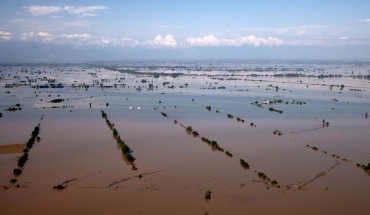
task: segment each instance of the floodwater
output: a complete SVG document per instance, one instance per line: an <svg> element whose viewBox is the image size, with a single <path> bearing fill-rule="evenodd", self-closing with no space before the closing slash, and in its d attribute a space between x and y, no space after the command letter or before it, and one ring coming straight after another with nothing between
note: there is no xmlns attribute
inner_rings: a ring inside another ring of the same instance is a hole
<svg viewBox="0 0 370 215"><path fill-rule="evenodd" d="M370 161L370 120L365 114L370 111L370 79L350 77L351 72L366 74L370 66L308 64L299 66L311 69L301 73L306 77L288 77L272 76L277 72L244 71L231 73L223 70L186 71L186 75L175 77L167 76L153 77L144 67L139 74L128 74L97 67L73 65L3 66L0 73L1 118L0 123L0 192L0 214L248 214L368 214L368 200L370 196L370 173L357 165L367 165ZM113 132L113 127L128 147L135 160L131 162L127 160ZM57 84L62 83L65 88L36 88L53 79ZM25 145L38 124L40 130L31 148ZM327 74L342 74L343 77L316 78L323 67ZM203 141L202 137L216 141L220 150ZM27 160L19 167L19 160L27 153ZM112 130L102 116L102 110L112 125ZM241 165L240 158L249 163L249 169ZM195 135L185 130L189 126L200 135ZM280 68L288 68L291 64L286 63L276 66ZM211 199L205 200L206 191L211 191ZM171 73L171 70L157 69L157 72ZM24 144L25 152L19 152L20 144ZM59 103L50 103L55 99L64 99ZM265 101L278 101L267 104L260 104ZM148 90L149 84L153 84L153 90ZM22 170L20 174L16 174L14 169ZM262 74L257 77L250 74Z"/></svg>

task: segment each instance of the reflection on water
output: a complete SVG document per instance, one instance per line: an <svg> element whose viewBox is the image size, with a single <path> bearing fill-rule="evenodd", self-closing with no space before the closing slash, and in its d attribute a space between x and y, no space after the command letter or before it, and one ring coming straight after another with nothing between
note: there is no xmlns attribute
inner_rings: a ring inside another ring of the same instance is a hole
<svg viewBox="0 0 370 215"><path fill-rule="evenodd" d="M354 68L344 65L336 69L334 65L294 65L306 71L305 76L291 77L278 75L289 73L282 69L278 71L255 71L247 69L253 64L234 64L235 72L231 73L221 69L227 65L221 64L217 69L200 71L188 71L190 75L174 77L143 74L134 75L116 72L97 67L83 68L76 66L43 66L37 69L19 66L2 68L5 79L0 79L1 106L0 133L0 156L0 185L3 189L0 195L2 206L0 212L5 214L42 213L64 214L69 213L86 213L95 214L124 212L128 214L269 214L274 213L299 214L366 214L367 200L370 196L369 172L355 166L369 163L370 147L368 143L370 122L366 115L370 108L369 79L348 77L318 78L320 74L346 75L349 68L357 75L369 67ZM22 172L17 179L19 186L8 189L15 165L20 158L21 154L9 154L15 144L25 146L35 125L41 122L41 143L34 146L27 162L27 170ZM34 86L47 84L53 78L64 88L38 88ZM135 156L134 164L140 168L132 172L133 161L127 160L126 153ZM17 104L22 110L13 112L2 111ZM30 80L31 86L8 85ZM103 120L101 111L107 114L111 127ZM212 199L204 201L206 191L212 192ZM59 185L63 188L63 192L53 192L53 188ZM247 170L240 165L241 159L250 166ZM56 99L64 99L60 104L50 103ZM121 141L131 150L124 152ZM278 68L290 68L288 64L282 63ZM18 72L19 78L11 78L14 71ZM68 208L60 208L59 204L69 204ZM21 207L13 199L23 202ZM158 68L152 72L164 72Z"/></svg>

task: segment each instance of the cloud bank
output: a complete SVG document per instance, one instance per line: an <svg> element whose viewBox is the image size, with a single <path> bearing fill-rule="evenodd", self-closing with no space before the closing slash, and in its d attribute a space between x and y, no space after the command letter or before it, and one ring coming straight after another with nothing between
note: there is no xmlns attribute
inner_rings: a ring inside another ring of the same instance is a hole
<svg viewBox="0 0 370 215"><path fill-rule="evenodd" d="M177 43L173 36L172 35L168 35L164 37L160 36L162 35L157 35L154 39L149 42L150 45L166 47L170 47L173 48L177 47Z"/></svg>
<svg viewBox="0 0 370 215"><path fill-rule="evenodd" d="M56 14L60 12L66 12L70 14L74 14L79 15L82 17L93 16L99 16L99 12L109 9L105 6L63 6L65 7L58 6L43 6L35 5L37 6L32 6L24 7L25 11L27 12L33 16L40 16L52 14ZM57 16L52 16L55 17L59 17Z"/></svg>
<svg viewBox="0 0 370 215"><path fill-rule="evenodd" d="M0 31L0 38L3 40L10 40L12 35L12 33L4 31Z"/></svg>
<svg viewBox="0 0 370 215"><path fill-rule="evenodd" d="M334 35L323 37L284 39L273 37L257 37L253 35L230 38L217 37L212 34L201 37L189 37L178 40L171 34L165 35L158 35L151 39L147 40L138 40L134 38L126 37L97 36L89 33L71 33L57 34L57 31L47 32L49 31L37 31L25 32L17 35L1 29L0 34L0 41L5 42L12 41L35 42L53 44L68 44L82 46L124 47L160 48L175 48L198 47L236 47L251 46L255 47L270 46L322 46L345 45L351 45L370 44L370 40L359 39L348 36L334 34Z"/></svg>
<svg viewBox="0 0 370 215"><path fill-rule="evenodd" d="M243 37L240 37L232 39L225 39L221 38L221 39L217 38L213 35L206 35L208 36L193 38L195 37L190 37L186 39L186 41L189 45L194 46L237 46L250 45L258 47L258 46L269 45L282 45L283 41L277 38L271 37L263 38L259 38L252 35Z"/></svg>

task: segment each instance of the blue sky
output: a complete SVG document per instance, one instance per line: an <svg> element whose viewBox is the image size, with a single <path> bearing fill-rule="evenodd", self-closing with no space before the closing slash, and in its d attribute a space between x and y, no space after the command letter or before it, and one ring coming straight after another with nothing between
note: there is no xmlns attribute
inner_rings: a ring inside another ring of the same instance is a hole
<svg viewBox="0 0 370 215"><path fill-rule="evenodd" d="M154 0L98 1L94 0L74 1L1 0L0 5L0 47L9 44L38 44L46 46L68 46L122 50L141 50L134 53L139 56L141 51L156 49L162 53L166 50L174 54L189 50L194 51L211 47L217 47L217 51L236 49L239 53L241 49L259 52L258 48L269 47L269 51L279 51L289 49L290 56L295 57L294 49L343 46L350 47L353 53L356 49L370 46L370 1L366 0L289 0L260 0L256 1L240 0L186 0L181 1L169 0ZM364 58L370 58L370 54L365 54Z"/></svg>

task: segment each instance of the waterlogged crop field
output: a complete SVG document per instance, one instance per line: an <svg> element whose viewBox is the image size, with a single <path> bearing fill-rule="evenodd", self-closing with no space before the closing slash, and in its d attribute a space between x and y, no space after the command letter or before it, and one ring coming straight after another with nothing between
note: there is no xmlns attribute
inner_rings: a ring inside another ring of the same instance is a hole
<svg viewBox="0 0 370 215"><path fill-rule="evenodd" d="M370 120L367 115L370 110L370 64L365 62L200 62L157 62L133 62L82 64L1 65L0 70L0 189L0 214L238 214L367 214L370 195Z"/></svg>

